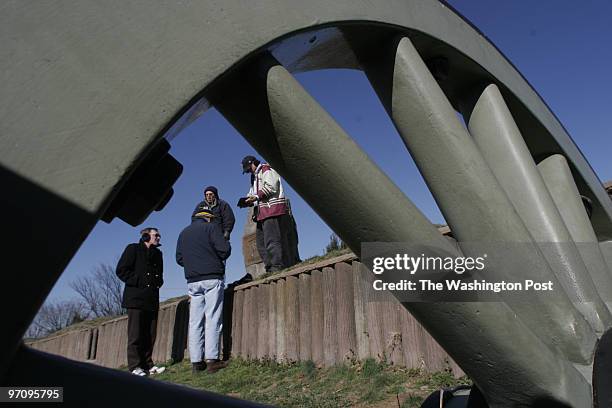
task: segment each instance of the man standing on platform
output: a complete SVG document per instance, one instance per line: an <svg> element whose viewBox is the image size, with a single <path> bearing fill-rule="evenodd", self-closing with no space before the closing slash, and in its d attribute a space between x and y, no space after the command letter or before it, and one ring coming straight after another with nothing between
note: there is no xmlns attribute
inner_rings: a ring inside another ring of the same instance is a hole
<svg viewBox="0 0 612 408"><path fill-rule="evenodd" d="M142 230L140 242L127 245L116 267L116 274L125 284L122 302L122 307L127 309L128 315L128 341L127 352L128 368L134 375L143 376L161 373L166 367L156 367L152 360L152 355L156 337L159 302L159 289L163 284L163 261L162 254L159 249L161 236L158 229L150 227Z"/></svg>
<svg viewBox="0 0 612 408"><path fill-rule="evenodd" d="M251 187L247 197L238 204L244 206L255 206L254 215L254 220L257 224L256 235L256 242L258 251L263 261L267 272L275 272L293 265L299 262L297 231L288 200L285 197L279 174L267 163L262 163L253 156L247 156L241 161L243 173L251 173Z"/></svg>
<svg viewBox="0 0 612 408"><path fill-rule="evenodd" d="M226 367L227 363L220 360L220 337L222 330L225 266L225 260L231 255L231 248L229 242L224 237L220 224L213 222L214 215L208 209L193 214L192 223L181 232L178 239L176 253L176 262L184 268L185 277L188 283L188 293L190 297L189 336L189 350L193 373L205 370L211 374Z"/></svg>

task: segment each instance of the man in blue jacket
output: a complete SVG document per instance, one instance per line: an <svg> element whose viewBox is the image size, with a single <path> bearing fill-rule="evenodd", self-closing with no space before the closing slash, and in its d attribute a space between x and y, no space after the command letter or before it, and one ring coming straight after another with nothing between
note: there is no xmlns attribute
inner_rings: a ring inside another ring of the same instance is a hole
<svg viewBox="0 0 612 408"><path fill-rule="evenodd" d="M183 266L190 300L189 337L189 350L193 373L205 370L210 373L214 373L228 364L220 360L220 336L222 331L225 261L230 255L231 249L229 242L224 237L220 224L212 222L214 215L208 209L193 214L192 223L181 232L178 239L176 253L176 260L179 265Z"/></svg>

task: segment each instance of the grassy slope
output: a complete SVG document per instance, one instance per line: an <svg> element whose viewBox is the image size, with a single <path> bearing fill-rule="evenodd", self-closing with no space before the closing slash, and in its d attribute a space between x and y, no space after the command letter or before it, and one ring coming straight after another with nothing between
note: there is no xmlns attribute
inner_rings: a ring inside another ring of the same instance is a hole
<svg viewBox="0 0 612 408"><path fill-rule="evenodd" d="M195 388L282 407L351 407L355 406L396 407L419 407L423 399L432 392L440 388L469 383L468 378L454 379L449 372L426 374L419 370L394 367L370 360L326 369L316 368L312 362L296 364L280 364L271 361L257 362L233 359L229 367L214 374L200 373L194 376L188 361L169 366L164 374L153 377L159 380L186 385Z"/></svg>

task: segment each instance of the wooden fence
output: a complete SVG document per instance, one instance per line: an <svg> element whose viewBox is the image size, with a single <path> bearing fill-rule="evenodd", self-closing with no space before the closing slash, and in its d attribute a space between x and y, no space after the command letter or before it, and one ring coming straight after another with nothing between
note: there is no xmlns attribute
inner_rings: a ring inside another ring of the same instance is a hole
<svg viewBox="0 0 612 408"><path fill-rule="evenodd" d="M80 361L84 361L108 367L115 368L127 365L127 316L123 316L102 322L96 326L73 330L38 340L26 342L26 344L36 349ZM175 301L162 305L159 311L156 342L153 353L154 362L178 361L183 360L187 338L188 310L188 298L182 298Z"/></svg>
<svg viewBox="0 0 612 408"><path fill-rule="evenodd" d="M365 277L368 272L352 253L315 264L300 266L280 275L236 287L233 292L231 322L230 340L225 343L231 345L231 354L250 359L270 359L282 362L311 360L320 366L329 366L349 361L370 358L387 361L397 365L434 371L451 369L457 377L464 374L446 353L398 301L386 292L375 292Z"/></svg>
<svg viewBox="0 0 612 408"><path fill-rule="evenodd" d="M299 266L279 275L226 289L223 348L224 357L237 356L248 359L269 359L286 362L311 360L320 366L330 366L354 360L373 358L397 365L433 371L449 369L457 376L464 375L461 370L435 341L397 300L387 293L374 291L365 276L369 273L352 253L313 264ZM77 360L116 368L126 365L127 329L127 315L101 323L97 326L73 331L30 342L31 347ZM154 362L181 361L186 350L189 312L188 301L186 297L160 307L156 342L153 355Z"/></svg>

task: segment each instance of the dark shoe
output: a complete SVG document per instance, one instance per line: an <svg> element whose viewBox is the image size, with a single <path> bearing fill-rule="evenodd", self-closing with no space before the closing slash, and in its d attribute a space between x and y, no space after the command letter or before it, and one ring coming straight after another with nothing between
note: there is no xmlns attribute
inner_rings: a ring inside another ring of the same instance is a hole
<svg viewBox="0 0 612 408"><path fill-rule="evenodd" d="M206 370L207 366L205 362L195 362L197 363L192 363L192 374L196 374L205 370Z"/></svg>
<svg viewBox="0 0 612 408"><path fill-rule="evenodd" d="M206 360L207 370L206 368L207 373L211 374L215 373L221 369L227 367L228 363L227 361L215 360Z"/></svg>

